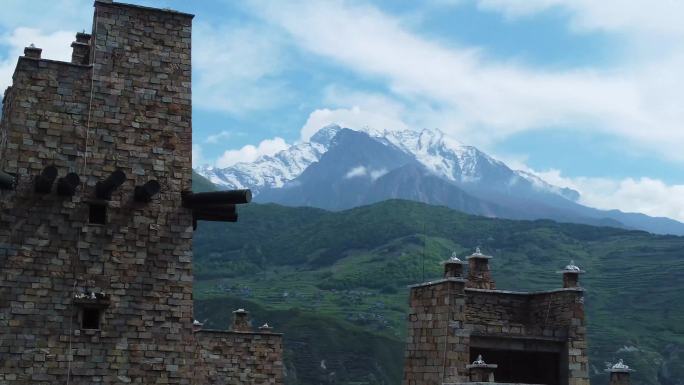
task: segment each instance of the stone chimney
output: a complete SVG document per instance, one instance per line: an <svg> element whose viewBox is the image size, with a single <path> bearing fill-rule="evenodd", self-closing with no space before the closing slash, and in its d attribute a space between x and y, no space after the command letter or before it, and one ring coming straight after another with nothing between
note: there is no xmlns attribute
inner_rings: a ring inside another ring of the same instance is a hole
<svg viewBox="0 0 684 385"><path fill-rule="evenodd" d="M80 32L76 34L76 41L72 42L71 46L72 48L72 54L71 63L76 64L89 64L90 58L90 45L91 35L84 32Z"/></svg>
<svg viewBox="0 0 684 385"><path fill-rule="evenodd" d="M580 287L579 282L579 275L586 272L582 270L571 260L569 264L562 270L557 272L563 275L563 288L576 288Z"/></svg>
<svg viewBox="0 0 684 385"><path fill-rule="evenodd" d="M465 287L472 288L493 290L496 288L495 283L491 276L489 265L489 260L493 257L482 254L479 247L477 247L475 252L466 258L469 264L468 279Z"/></svg>
<svg viewBox="0 0 684 385"><path fill-rule="evenodd" d="M631 385L630 374L633 370L628 366L624 364L622 358L617 363L613 365L609 368L605 370L610 373L609 385Z"/></svg>
<svg viewBox="0 0 684 385"><path fill-rule="evenodd" d="M231 331L244 332L251 332L252 330L251 324L249 318L249 312L241 308L234 311L233 312L234 317L232 326Z"/></svg>
<svg viewBox="0 0 684 385"><path fill-rule="evenodd" d="M41 57L42 49L40 48L35 47L35 46L36 45L32 44L29 46L24 48L24 56L29 58L40 59Z"/></svg>
<svg viewBox="0 0 684 385"><path fill-rule="evenodd" d="M466 262L462 261L456 256L456 252L454 252L450 258L442 263L444 266L444 278L463 278L463 268Z"/></svg>

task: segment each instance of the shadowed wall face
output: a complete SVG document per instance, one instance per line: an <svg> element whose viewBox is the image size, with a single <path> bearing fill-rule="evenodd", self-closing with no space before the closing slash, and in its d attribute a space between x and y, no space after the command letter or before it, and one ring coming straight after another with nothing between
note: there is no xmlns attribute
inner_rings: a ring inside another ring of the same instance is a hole
<svg viewBox="0 0 684 385"><path fill-rule="evenodd" d="M0 168L18 175L17 190L0 190L0 384L41 384L70 383L149 383L190 384L192 380L194 349L192 330L192 227L190 211L181 207L181 191L191 189L191 15L176 12L97 1L92 36L78 34L74 62L56 62L33 56L19 58L12 87L6 92L0 133ZM148 203L134 202L134 188L151 180L160 181L162 191ZM119 169L124 175L122 183L105 199L97 199L95 186ZM58 174L52 188L37 194L33 181L48 166L55 166ZM72 195L59 195L58 185L69 172L79 175ZM95 206L101 215L91 215Z"/></svg>
<svg viewBox="0 0 684 385"><path fill-rule="evenodd" d="M191 14L97 0L92 34L77 33L71 62L59 62L41 59L39 48L29 48L17 64L12 87L6 92L0 131L0 169L9 172L11 184L0 181L0 369L0 384L115 383L150 384L282 384L282 336L265 326L254 332L246 326L242 332L202 331L200 323L193 323L192 211L183 204L183 193L192 190L191 152Z"/></svg>
<svg viewBox="0 0 684 385"><path fill-rule="evenodd" d="M560 385L561 372L560 367L560 353L548 352L507 350L476 348L471 348L470 357L477 357L481 355L486 358L488 362L496 363L498 366L494 371L495 378L496 382L531 384ZM568 373L563 373L566 377Z"/></svg>

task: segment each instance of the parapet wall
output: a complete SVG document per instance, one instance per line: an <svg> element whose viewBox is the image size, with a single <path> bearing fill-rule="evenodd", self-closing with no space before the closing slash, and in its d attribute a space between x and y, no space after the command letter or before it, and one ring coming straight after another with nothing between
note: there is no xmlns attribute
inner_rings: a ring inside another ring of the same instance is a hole
<svg viewBox="0 0 684 385"><path fill-rule="evenodd" d="M407 345L405 354L404 385L439 385L449 383L468 382L468 365L475 360L471 349L490 351L529 352L533 354L550 354L557 358L560 385L588 385L588 367L586 347L583 304L583 288L570 288L528 293L499 290L468 288L465 279L449 278L411 287Z"/></svg>
<svg viewBox="0 0 684 385"><path fill-rule="evenodd" d="M228 385L239 384L250 385L283 384L283 356L282 335L275 333L239 332L225 331L203 330L195 333L198 345L196 377L201 383L219 385Z"/></svg>
<svg viewBox="0 0 684 385"><path fill-rule="evenodd" d="M570 330L583 333L584 329L576 329L584 325L584 315L582 303L583 293L582 289L561 289L553 291L532 293L521 293L493 290L466 289L466 318L474 333L493 335L501 334L533 337L566 338Z"/></svg>

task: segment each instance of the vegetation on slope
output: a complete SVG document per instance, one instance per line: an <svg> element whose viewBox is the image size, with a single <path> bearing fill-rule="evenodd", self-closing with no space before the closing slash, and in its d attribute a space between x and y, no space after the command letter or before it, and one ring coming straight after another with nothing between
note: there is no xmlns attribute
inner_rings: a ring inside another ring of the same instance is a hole
<svg viewBox="0 0 684 385"><path fill-rule="evenodd" d="M193 186L192 190L195 192L205 192L216 191L217 187L206 178L198 174L193 170L192 173L192 182Z"/></svg>
<svg viewBox="0 0 684 385"><path fill-rule="evenodd" d="M206 319L209 327L227 327L231 309L242 306L254 311L256 325L267 321L285 334L287 377L290 384L400 384L409 284L440 277L441 262L454 252L463 257L479 246L494 257L492 267L498 288L518 290L550 289L561 286L561 277L554 272L573 259L588 272L581 281L588 291L586 298L592 377L596 384L607 383L603 363L621 357L638 369L633 378L636 384L677 385L684 374L684 304L679 300L684 286L684 237L652 235L644 232L542 221L518 221L469 216L447 208L394 200L341 212L252 204L239 208L240 221L234 224L200 223L194 242L195 258L197 318Z"/></svg>

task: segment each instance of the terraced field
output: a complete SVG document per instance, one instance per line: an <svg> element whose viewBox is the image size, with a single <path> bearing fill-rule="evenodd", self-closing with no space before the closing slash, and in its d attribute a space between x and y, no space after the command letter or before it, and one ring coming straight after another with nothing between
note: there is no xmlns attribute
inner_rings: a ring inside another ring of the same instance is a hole
<svg viewBox="0 0 684 385"><path fill-rule="evenodd" d="M245 307L252 311L257 324L267 322L285 333L288 384L400 384L403 359L404 321L407 308L407 285L440 277L440 262L453 252L464 256L478 246L494 257L491 268L500 289L531 290L560 287L562 278L553 272L573 259L588 272L581 280L586 289L592 383L605 384L604 362L623 358L635 368L634 384L684 385L684 237L653 235L643 232L541 221L512 221L469 216L445 208L404 201L388 201L338 213L314 209L251 204L239 209L240 221L234 224L200 223L195 239L196 299L197 317L212 327L227 327L231 309Z"/></svg>

